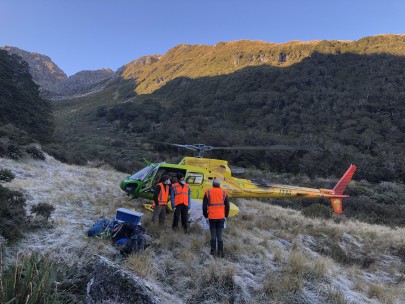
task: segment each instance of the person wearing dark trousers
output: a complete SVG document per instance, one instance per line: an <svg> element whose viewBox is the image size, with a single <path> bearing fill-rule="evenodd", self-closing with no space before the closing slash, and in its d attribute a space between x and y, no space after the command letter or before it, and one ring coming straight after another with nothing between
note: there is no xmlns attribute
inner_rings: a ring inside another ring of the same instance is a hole
<svg viewBox="0 0 405 304"><path fill-rule="evenodd" d="M163 225L165 221L167 205L168 203L170 183L171 183L169 176L165 175L163 175L159 184L157 184L154 190L153 213L152 218L152 222L155 222L159 217L159 225Z"/></svg>
<svg viewBox="0 0 405 304"><path fill-rule="evenodd" d="M226 191L219 187L221 183L219 179L214 179L213 184L213 188L206 190L203 200L203 213L204 217L209 219L209 223L211 236L211 249L210 254L215 256L224 257L224 251L222 234L225 227L225 221L229 214L230 205L228 197Z"/></svg>
<svg viewBox="0 0 405 304"><path fill-rule="evenodd" d="M188 184L184 180L184 175L181 173L177 173L176 175L178 182L173 184L170 191L172 208L174 212L173 224L172 227L175 231L178 227L178 223L181 216L181 220L184 232L187 233L188 225L188 213L190 206L190 189Z"/></svg>

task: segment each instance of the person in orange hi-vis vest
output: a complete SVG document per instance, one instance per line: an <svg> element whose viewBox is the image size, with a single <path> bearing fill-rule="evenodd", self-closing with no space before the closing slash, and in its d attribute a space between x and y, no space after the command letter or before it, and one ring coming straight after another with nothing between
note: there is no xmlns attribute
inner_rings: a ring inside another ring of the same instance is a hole
<svg viewBox="0 0 405 304"><path fill-rule="evenodd" d="M175 230L178 228L178 223L181 216L181 220L184 232L187 233L188 227L188 212L190 208L190 189L188 184L184 180L184 175L180 172L176 174L178 182L173 184L170 190L172 208L174 211L174 215L172 229Z"/></svg>
<svg viewBox="0 0 405 304"><path fill-rule="evenodd" d="M157 184L154 190L153 213L152 218L152 222L155 222L159 216L159 225L163 225L165 221L167 207L169 196L170 186L171 182L169 176L167 175L163 175L161 179L161 182Z"/></svg>
<svg viewBox="0 0 405 304"><path fill-rule="evenodd" d="M206 190L203 200L203 213L204 217L209 219L209 223L211 236L211 255L216 255L217 253L219 257L224 257L223 241L222 234L225 227L225 221L228 216L230 207L229 200L226 191L219 187L221 183L219 179L214 179L213 184L213 188ZM218 244L218 253L217 250L217 242Z"/></svg>

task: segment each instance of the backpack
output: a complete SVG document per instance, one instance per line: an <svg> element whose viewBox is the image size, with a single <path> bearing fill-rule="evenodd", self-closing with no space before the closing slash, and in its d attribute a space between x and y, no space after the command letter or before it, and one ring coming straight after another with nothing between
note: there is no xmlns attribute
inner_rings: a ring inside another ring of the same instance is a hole
<svg viewBox="0 0 405 304"><path fill-rule="evenodd" d="M120 253L124 255L128 255L134 253L140 254L145 248L145 236L144 238L145 228L140 225L136 225L132 223L127 223L130 225L128 225L131 230L131 234L125 246L124 245L120 251Z"/></svg>
<svg viewBox="0 0 405 304"><path fill-rule="evenodd" d="M90 237L97 237L95 236L101 237L104 232L108 229L110 222L110 221L106 219L102 219L98 221L87 231L87 235Z"/></svg>

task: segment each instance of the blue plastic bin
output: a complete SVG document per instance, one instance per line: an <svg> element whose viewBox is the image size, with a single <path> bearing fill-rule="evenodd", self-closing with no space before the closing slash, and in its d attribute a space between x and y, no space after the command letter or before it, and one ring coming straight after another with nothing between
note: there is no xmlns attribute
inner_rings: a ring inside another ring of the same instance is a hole
<svg viewBox="0 0 405 304"><path fill-rule="evenodd" d="M124 208L118 208L116 214L116 220L126 222L131 222L137 225L140 224L143 213L131 210Z"/></svg>

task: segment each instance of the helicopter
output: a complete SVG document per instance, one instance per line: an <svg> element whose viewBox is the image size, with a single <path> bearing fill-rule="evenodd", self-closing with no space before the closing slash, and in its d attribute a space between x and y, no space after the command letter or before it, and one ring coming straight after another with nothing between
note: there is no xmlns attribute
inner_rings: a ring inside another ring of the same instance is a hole
<svg viewBox="0 0 405 304"><path fill-rule="evenodd" d="M297 186L276 184L269 184L247 179L239 178L232 176L243 172L243 168L236 168L236 170L231 170L226 160L204 158L203 153L207 151L216 150L290 150L298 148L281 145L248 147L244 146L234 147L216 147L199 144L187 145L167 143L162 144L189 149L195 151L195 157L188 156L184 157L178 164L172 164L164 162L158 163L147 162L147 166L135 173L129 176L120 183L120 188L128 194L133 196L134 198L141 197L153 200L153 192L156 184L160 182L162 176L166 175L170 176L171 180L175 180L178 172L182 173L191 190L191 208L190 213L201 214L202 202L206 190L212 187L212 183L214 179L220 179L222 188L224 188L231 199L240 198L311 198L315 199L326 198L330 199L333 210L338 214L342 213L342 200L350 196L343 194L357 167L351 164L333 189L320 189ZM229 217L237 215L240 209L233 203L230 203L230 208ZM149 210L153 210L152 204L144 204L144 207ZM171 210L171 204L167 205Z"/></svg>

